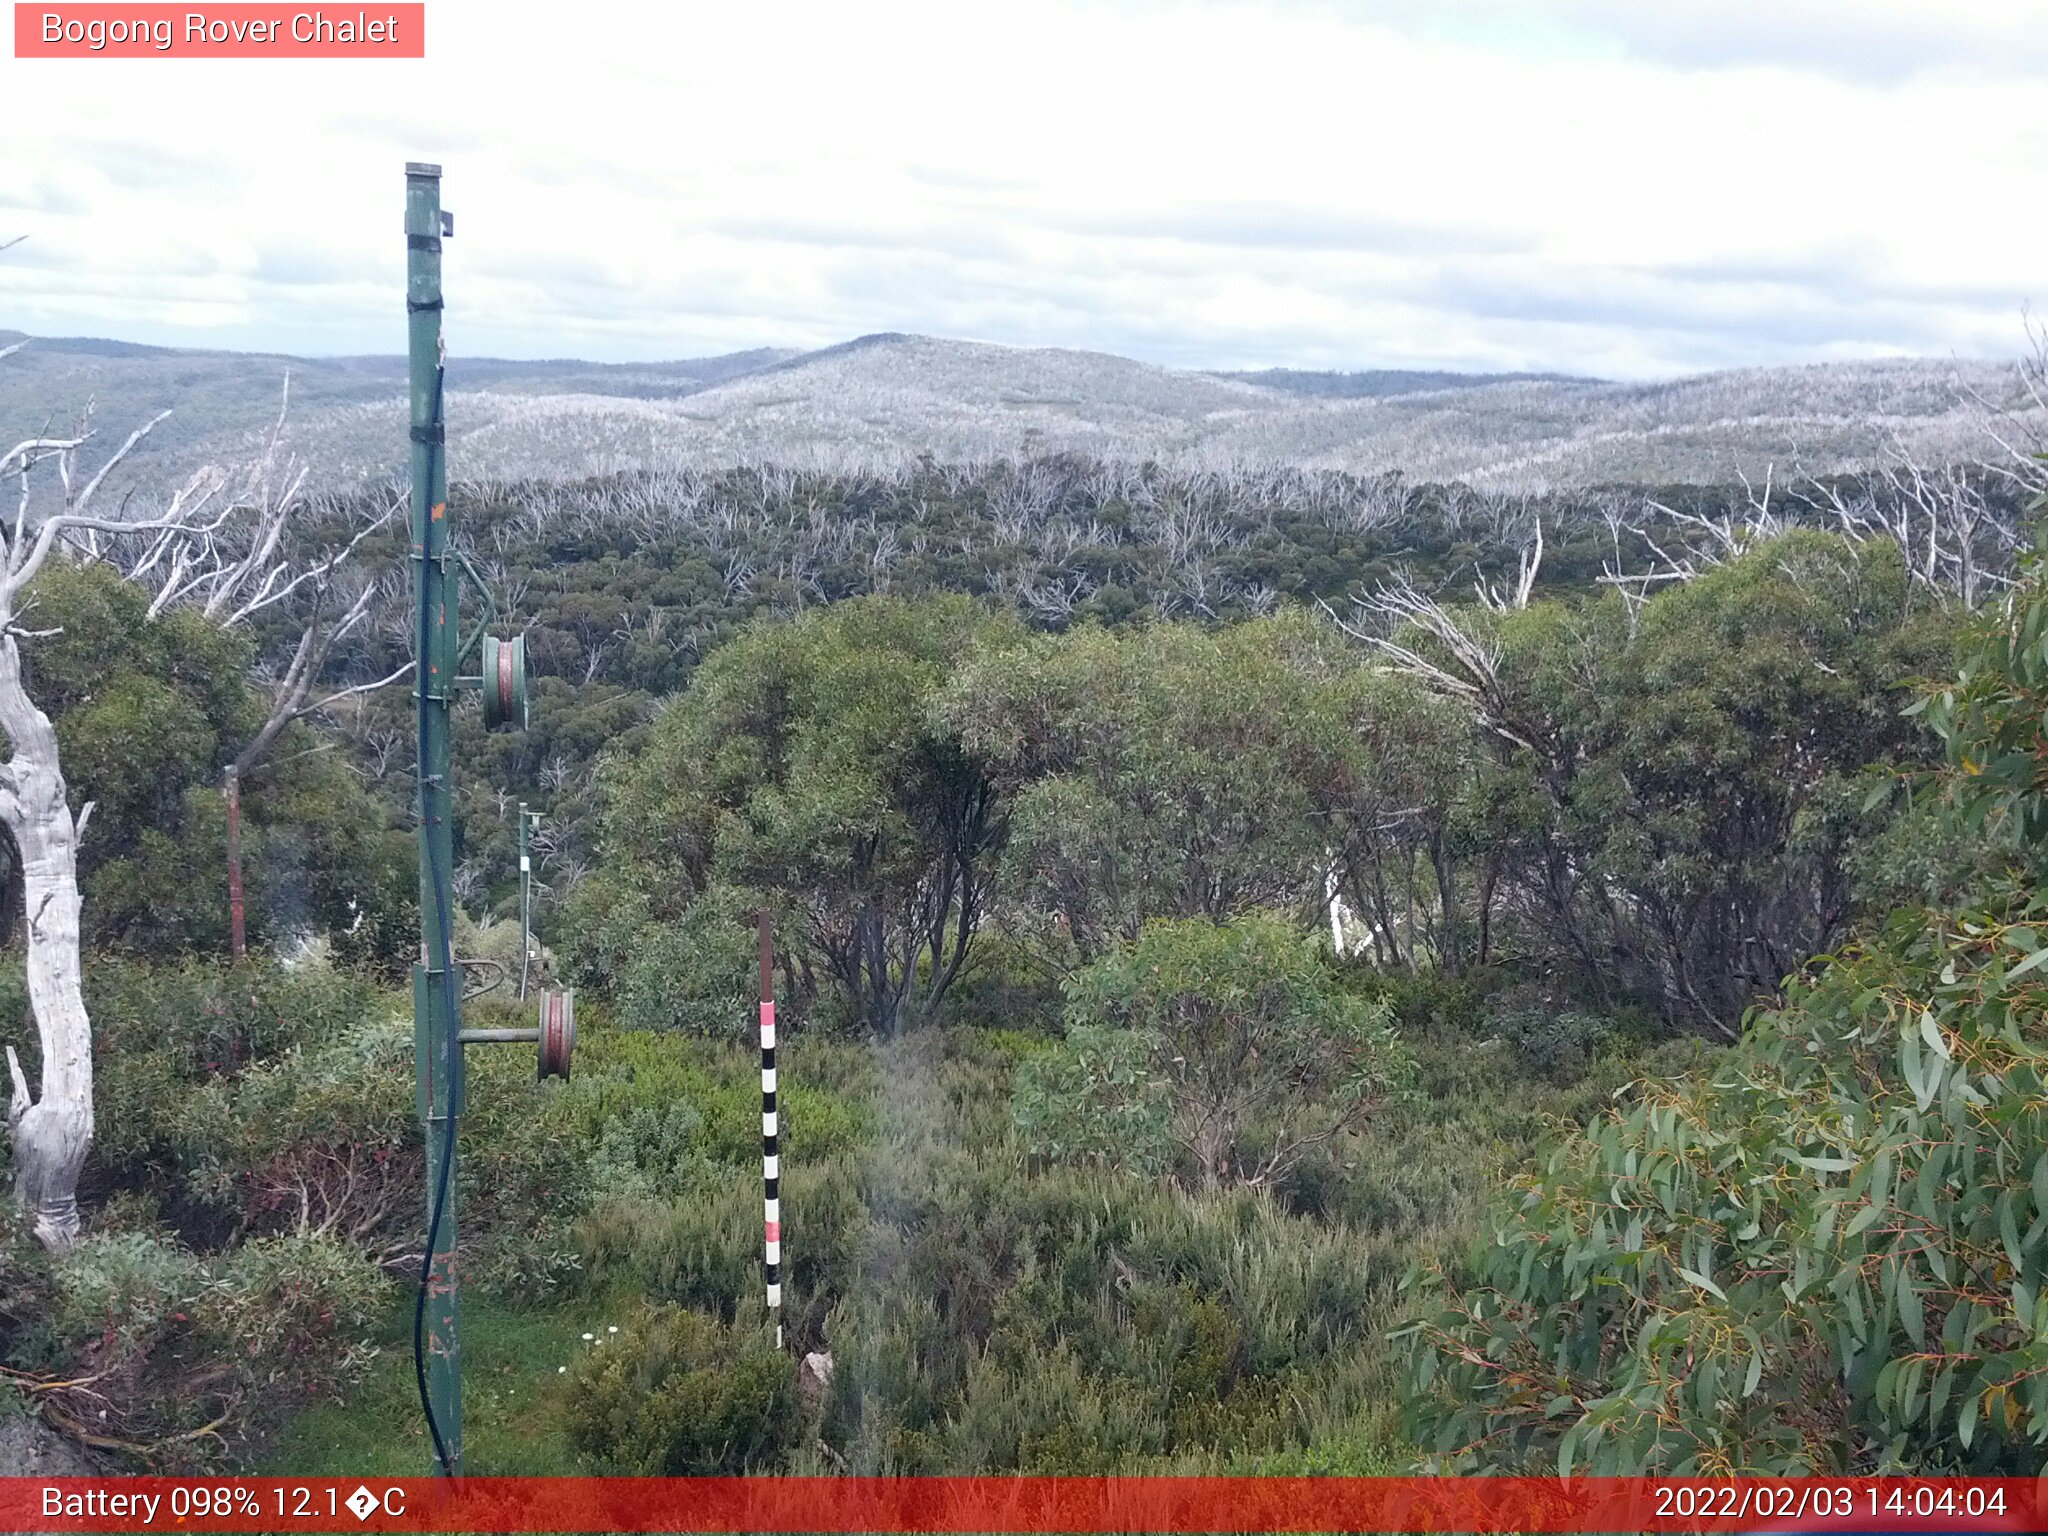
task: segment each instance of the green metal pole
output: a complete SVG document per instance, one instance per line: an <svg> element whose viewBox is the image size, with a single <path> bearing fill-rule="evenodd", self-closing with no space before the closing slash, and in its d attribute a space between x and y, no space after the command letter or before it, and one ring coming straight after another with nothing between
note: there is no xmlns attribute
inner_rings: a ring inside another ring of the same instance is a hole
<svg viewBox="0 0 2048 1536"><path fill-rule="evenodd" d="M457 606L449 543L441 372L442 355L440 167L409 162L406 168L410 414L411 521L418 690L422 962L415 970L415 1030L420 1112L426 1141L430 1251L425 1266L423 1391L442 1475L459 1475L462 1437L460 1363L457 1322L455 1135L463 1098L458 979L453 973L450 712L456 690Z"/></svg>

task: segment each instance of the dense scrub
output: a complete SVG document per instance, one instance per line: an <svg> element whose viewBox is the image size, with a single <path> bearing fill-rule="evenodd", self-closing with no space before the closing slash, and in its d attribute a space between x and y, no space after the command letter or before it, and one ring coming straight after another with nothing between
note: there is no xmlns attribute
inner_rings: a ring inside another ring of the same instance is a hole
<svg viewBox="0 0 2048 1536"><path fill-rule="evenodd" d="M582 1124L570 1151L589 1173L572 1226L576 1263L551 1285L517 1294L542 1302L509 1393L493 1378L475 1433L490 1447L497 1415L540 1416L555 1449L501 1443L477 1468L873 1471L1229 1469L1390 1471L1406 1455L1390 1413L1397 1376L1385 1335L1400 1317L1399 1277L1410 1264L1458 1252L1491 1188L1557 1119L1591 1115L1630 1069L1619 1060L1566 1087L1530 1084L1522 1057L1453 998L1438 1024L1413 1008L1416 1094L1302 1162L1271 1189L1192 1190L1147 1175L1030 1153L1012 1115L1018 1074L1058 1046L1047 1033L962 1023L882 1043L806 1034L785 1048L786 1354L763 1351L754 1060L745 1048L672 1034L593 1032L590 1086L549 1095ZM389 1426L351 1428L346 1462L298 1449L291 1466L401 1465L424 1452L416 1423L401 1411ZM387 1354L355 1393L363 1403L404 1404L403 1358ZM796 1361L813 1349L835 1356L828 1390L797 1384ZM1342 984L1372 995L1378 983L1362 972Z"/></svg>
<svg viewBox="0 0 2048 1536"><path fill-rule="evenodd" d="M793 1017L851 1018L881 1034L934 1018L985 929L1001 930L1061 975L1163 917L1220 920L1258 908L1314 923L1334 894L1356 915L1350 940L1397 972L1507 966L1602 1015L1631 1007L1732 1040L1743 1010L1876 909L1907 824L1868 796L1866 779L1926 762L1928 741L1900 712L1909 679L1945 669L1953 616L1921 600L1893 545L1804 531L1774 541L1634 607L1620 596L1428 612L1369 647L1322 617L1295 609L1223 628L1167 623L1033 635L960 599L861 598L785 621L759 620L711 658L635 749L615 753L603 785L602 866L571 898L563 944L572 975L616 998L638 1024L697 1026L738 1015L745 963L740 914L764 904L785 915L785 994Z"/></svg>
<svg viewBox="0 0 2048 1536"><path fill-rule="evenodd" d="M1195 471L1052 457L966 466L925 462L895 474L821 474L771 469L606 477L583 483L456 486L452 511L513 624L526 630L538 684L531 732L488 737L469 715L458 721L458 757L475 767L459 804L460 870L468 899L506 911L516 880L514 801L523 798L551 812L543 865L565 887L600 861L590 776L601 753L634 747L661 703L685 689L697 667L755 617L788 617L858 596L965 594L1047 632L1091 624L1116 631L1169 618L1208 628L1321 602L1348 614L1352 597L1409 577L1423 591L1461 600L1479 584L1509 587L1540 523L1545 554L1534 576L1536 598L1574 598L1599 590L1603 574L1657 567L1651 545L1701 570L1722 550L1716 528L1740 538L1800 526L1840 529L1843 509L1870 531L1898 527L1916 565L1934 544L1880 478L1750 487L1620 487L1540 497L1319 471ZM395 696L351 706L343 724L395 813L405 801L405 701ZM1997 480L1969 490L1984 512L1973 535L1983 571L2006 568L2018 518L2010 486ZM351 635L335 665L350 680L382 676L403 660L408 630L395 610L389 623ZM376 546L395 572L404 564L401 537Z"/></svg>
<svg viewBox="0 0 2048 1536"><path fill-rule="evenodd" d="M1409 1338L1411 1423L1421 1442L1451 1466L1482 1469L2036 1472L2048 1433L2048 1378L2040 1296L2048 1270L2048 1035L2041 849L2048 595L2040 569L1972 627L1958 678L1929 685L1918 708L1948 749L1945 772L1919 786L1952 846L1976 846L1964 895L1904 909L1800 978L1782 1002L1755 1015L1739 1048L1696 1080L1639 1086L1619 1112L1563 1143L1529 1176L1468 1274L1453 1270Z"/></svg>
<svg viewBox="0 0 2048 1536"><path fill-rule="evenodd" d="M784 1048L788 1354L765 1351L759 1270L758 1087L751 1050L678 1032L623 1031L593 1007L574 1083L535 1084L523 1052L476 1052L464 1146L464 1255L487 1341L518 1318L518 1349L471 1383L477 1469L830 1469L1393 1468L1404 1453L1390 1414L1396 1377L1385 1334L1401 1317L1400 1274L1460 1250L1488 1193L1557 1119L1589 1116L1631 1069L1622 1056L1564 1084L1535 1079L1516 1044L1492 1037L1474 985L1395 990L1363 969L1329 970L1322 985L1397 1020L1417 1060L1411 1091L1302 1156L1264 1187L1207 1188L1032 1149L1015 1113L1020 1077L1061 1050L1055 1014L1006 1012L880 1042L813 1031ZM423 1173L400 997L321 969L252 965L105 968L97 993L108 1131L92 1167L93 1236L56 1266L25 1241L11 1243L0 1363L56 1423L119 1405L94 1434L151 1462L406 1470L424 1458L405 1339ZM816 1348L836 1357L828 1391L800 1390L794 1362ZM78 1394L43 1385L92 1377Z"/></svg>
<svg viewBox="0 0 2048 1536"><path fill-rule="evenodd" d="M531 738L487 740L463 717L462 948L506 959L512 810L522 792L548 807L544 967L583 988L576 1079L539 1085L524 1051L474 1051L462 1156L463 1268L493 1374L472 1373L475 1470L1396 1470L1421 1450L1461 1465L1805 1465L2006 1465L2047 1420L2029 1350L2044 1216L2030 1114L2038 914L2004 826L2036 839L2037 617L1970 652L1971 682L1932 708L1963 779L2006 794L1972 821L1924 790L1940 744L1900 713L1912 678L1948 673L1957 617L1886 539L1803 530L1752 542L1642 600L1593 579L1620 535L1591 511L1316 475L1256 485L1058 462L863 481L738 474L682 486L480 493L467 513L547 671ZM63 631L35 655L78 790L100 800L84 865L101 1129L84 1182L92 1236L56 1264L13 1235L0 1244L0 1369L49 1421L131 1460L417 1470L406 1295L420 1254L423 1166L402 973L412 954L404 699L365 699L339 734L301 733L247 788L256 957L223 963L219 766L252 717L251 649L182 615L158 620L105 573L64 568L45 582ZM750 921L765 906L780 932L788 1354L764 1348ZM1345 601L1405 565L1441 597L1389 610ZM1527 603L1502 596L1536 516L1556 519ZM379 676L404 637L365 626L342 667ZM24 1038L20 981L0 968L0 1024ZM1535 1166L1518 1209L1484 1215L1495 1190ZM834 1357L829 1383L796 1370L810 1350ZM467 1022L527 1021L492 997ZM1902 898L1935 915L1877 927ZM1736 1057L1719 1045L1759 1005Z"/></svg>

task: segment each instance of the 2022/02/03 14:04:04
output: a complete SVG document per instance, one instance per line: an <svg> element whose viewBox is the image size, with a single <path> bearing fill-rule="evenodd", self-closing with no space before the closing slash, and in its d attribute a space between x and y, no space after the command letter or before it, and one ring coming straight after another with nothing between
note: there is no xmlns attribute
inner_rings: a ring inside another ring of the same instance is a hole
<svg viewBox="0 0 2048 1536"><path fill-rule="evenodd" d="M1960 1482L1901 1483L1889 1481L1835 1484L1813 1482L1700 1484L1678 1482L1656 1489L1657 1520L1735 1520L1755 1535L1807 1536L1811 1533L1851 1536L1876 1524L1888 1527L1901 1520L1915 1522L1908 1528L1930 1533L1946 1527L1918 1522L1962 1520L1970 1531L2019 1531L2032 1529L2022 1512L2010 1510L2005 1488Z"/></svg>

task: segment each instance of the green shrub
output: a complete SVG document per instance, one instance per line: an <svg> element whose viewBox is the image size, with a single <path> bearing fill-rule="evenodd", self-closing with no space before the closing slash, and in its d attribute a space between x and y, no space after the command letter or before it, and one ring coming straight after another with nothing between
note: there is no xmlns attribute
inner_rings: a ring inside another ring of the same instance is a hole
<svg viewBox="0 0 2048 1536"><path fill-rule="evenodd" d="M366 1338L389 1299L394 1284L361 1248L324 1234L310 1233L252 1239L211 1262L191 1317L202 1339L220 1359L237 1361L241 1375L257 1385L287 1382L295 1393L329 1394L358 1375L376 1351Z"/></svg>
<svg viewBox="0 0 2048 1536"><path fill-rule="evenodd" d="M251 670L259 646L251 627L226 628L187 605L151 615L151 595L102 562L63 562L44 566L31 598L45 630L32 646L36 698L54 725L73 802L97 806L91 834L78 842L83 936L97 957L114 950L163 956L227 950L229 923L222 768L258 732L272 700ZM405 839L341 754L320 752L304 724L290 726L244 789L242 829L248 934L256 946L346 926L363 912L363 893L389 890L394 873L411 867ZM19 866L12 845L0 847L0 866L19 909ZM0 938L19 934L20 913L0 910Z"/></svg>
<svg viewBox="0 0 2048 1536"><path fill-rule="evenodd" d="M388 1299L392 1284L361 1248L319 1232L257 1239L212 1256L194 1253L160 1231L131 1230L89 1235L53 1264L52 1344L40 1365L91 1357L98 1430L129 1446L159 1445L174 1460L203 1460L227 1448L222 1425L245 1428L259 1403L272 1410L314 1395L331 1395L356 1378L377 1352L368 1339ZM59 1388L52 1403L61 1417L77 1411L70 1389ZM24 1358L19 1342L9 1353Z"/></svg>
<svg viewBox="0 0 2048 1536"><path fill-rule="evenodd" d="M775 1349L759 1324L737 1328L685 1309L647 1308L620 1333L576 1362L568 1382L566 1414L571 1438L579 1450L610 1468L646 1475L690 1475L760 1471L775 1468L802 1433L804 1421L796 1393L794 1360Z"/></svg>
<svg viewBox="0 0 2048 1536"><path fill-rule="evenodd" d="M761 1287L761 1193L757 1178L704 1186L685 1199L660 1200L628 1196L600 1198L576 1225L577 1246L590 1276L604 1284L641 1293L656 1301L688 1306L729 1319L742 1299Z"/></svg>
<svg viewBox="0 0 2048 1536"><path fill-rule="evenodd" d="M1377 1350L1373 1319L1385 1317L1395 1277L1392 1261L1350 1238L1286 1216L1257 1191L1191 1199L1170 1186L1060 1168L1035 1177L954 1155L869 1192L870 1209L887 1212L866 1236L856 1278L825 1324L838 1361L822 1432L854 1467L896 1471L1093 1471L1213 1465L1226 1453L1300 1443L1320 1426L1303 1406L1313 1398L1342 1423L1359 1410L1363 1393L1334 1381L1349 1361Z"/></svg>
<svg viewBox="0 0 2048 1536"><path fill-rule="evenodd" d="M601 1198L577 1225L577 1245L594 1281L639 1290L653 1300L689 1307L730 1320L762 1295L761 1192L758 1166L705 1179L682 1198L655 1200L627 1196ZM827 1311L860 1282L869 1233L868 1216L854 1171L840 1159L787 1164L781 1185L784 1240L784 1323L791 1339L822 1342Z"/></svg>
<svg viewBox="0 0 2048 1536"><path fill-rule="evenodd" d="M1409 1334L1411 1404L1417 1437L1456 1467L1670 1473L1919 1470L1995 1471L2033 1466L2048 1417L2032 1314L2048 1223L2048 1119L2033 1085L2048 1082L2048 1048L2037 1028L2048 992L2005 976L2048 930L1988 925L1975 939L1908 913L1879 940L1795 989L1783 1008L1754 1021L1744 1045L1707 1083L1643 1084L1625 1109L1560 1146L1504 1213L1471 1285L1451 1283Z"/></svg>
<svg viewBox="0 0 2048 1536"><path fill-rule="evenodd" d="M225 1075L292 1045L318 1044L385 1007L377 992L363 980L316 965L287 968L264 956L238 962L187 960L171 964L150 964L96 955L85 969L85 992L101 1050L114 1055L164 1048L185 1059L196 1072Z"/></svg>
<svg viewBox="0 0 2048 1536"><path fill-rule="evenodd" d="M704 1160L701 1148L704 1119L700 1111L683 1098L663 1104L634 1104L607 1115L598 1128L596 1142L588 1154L587 1175L594 1186L615 1197L654 1201L689 1178L690 1165Z"/></svg>
<svg viewBox="0 0 2048 1536"><path fill-rule="evenodd" d="M125 1349L146 1349L194 1300L202 1281L202 1265L195 1255L153 1233L132 1231L112 1234L90 1234L55 1262L57 1297L55 1320L60 1332L73 1337L118 1341Z"/></svg>
<svg viewBox="0 0 2048 1536"><path fill-rule="evenodd" d="M579 1039L577 1078L568 1097L586 1145L596 1149L610 1137L609 1160L630 1162L652 1177L687 1145L689 1154L668 1187L682 1188L693 1163L757 1168L760 1154L760 1092L756 1051L681 1036L620 1029ZM874 1074L862 1047L804 1037L785 1047L782 1094L783 1145L794 1161L821 1159L862 1139L873 1117L865 1098L873 1092ZM682 1140L684 1121L693 1116L697 1122Z"/></svg>
<svg viewBox="0 0 2048 1536"><path fill-rule="evenodd" d="M1582 1080L1598 1061L1630 1049L1655 1033L1645 1017L1628 1018L1589 1009L1539 986L1516 986L1491 997L1486 1013L1494 1034L1511 1050L1523 1068L1560 1085Z"/></svg>
<svg viewBox="0 0 2048 1536"><path fill-rule="evenodd" d="M58 1283L51 1257L33 1235L32 1221L16 1202L0 1200L0 1349L9 1363L21 1368L45 1367L62 1360L63 1347L56 1317L58 1310Z"/></svg>
<svg viewBox="0 0 2048 1536"><path fill-rule="evenodd" d="M290 1142L292 1126L318 1132L325 1142L391 1102L374 1084L387 1063L364 1041L376 1035L391 1008L360 980L317 967L287 970L264 958L231 964L192 961L156 966L95 955L85 969L85 990L96 1046L94 1175L118 1186L147 1191L176 1207L208 1207L229 1231L241 1218L240 1176L254 1167L254 1140L274 1150ZM238 1122L234 1105L240 1082L253 1073L247 1112L261 1123ZM309 1066L325 1084L300 1105L301 1070ZM268 1117L275 1111L297 1116L278 1136L269 1136ZM352 1060L368 1077L351 1078L335 1053Z"/></svg>
<svg viewBox="0 0 2048 1536"><path fill-rule="evenodd" d="M1095 1106L1122 1105L1134 1129L1163 1118L1174 1144L1205 1188L1235 1180L1258 1185L1285 1176L1308 1151L1365 1122L1374 1109L1412 1076L1412 1058L1390 1029L1390 1011L1340 988L1313 946L1271 917L1247 915L1225 925L1194 919L1149 922L1137 942L1103 957L1068 980L1069 1040L1064 1068L1047 1057L1024 1086L1033 1089L1046 1073L1064 1070ZM1112 1049L1100 1029L1128 1030L1137 1049ZM1052 1109L1034 1096L1019 1106L1044 1123ZM1062 1144L1080 1141L1079 1129L1061 1129Z"/></svg>
<svg viewBox="0 0 2048 1536"><path fill-rule="evenodd" d="M604 868L577 884L558 911L554 938L565 977L571 984L615 1001L626 967L630 963L653 916L645 892L629 890Z"/></svg>
<svg viewBox="0 0 2048 1536"><path fill-rule="evenodd" d="M1055 1161L1091 1162L1141 1176L1152 1176L1171 1164L1175 1153L1170 1084L1155 1078L1152 1067L1154 1041L1129 1030L1080 1025L1070 1030L1063 1041L1020 1064L1015 1077L1013 1116L1029 1153Z"/></svg>
<svg viewBox="0 0 2048 1536"><path fill-rule="evenodd" d="M582 1267L573 1226L598 1191L587 1152L582 1087L578 1082L538 1081L532 1045L472 1047L467 1054L467 1105L462 1124L464 1146L459 1167L465 1258L470 1278L497 1295L535 1300L572 1279ZM464 1014L470 1027L532 1025L536 1004L493 999L489 1007L471 1004ZM580 1010L576 1074L585 1071L591 1040L604 1038L599 1020Z"/></svg>
<svg viewBox="0 0 2048 1536"><path fill-rule="evenodd" d="M754 907L741 894L720 886L687 906L673 924L649 924L642 929L632 953L621 962L616 991L621 1021L627 1028L645 1030L679 1029L714 1039L743 1041L755 1036L758 1020L757 942L752 922ZM798 1011L785 1007L778 1022L793 1026Z"/></svg>
<svg viewBox="0 0 2048 1536"><path fill-rule="evenodd" d="M1537 1008L1510 1011L1496 1020L1502 1035L1531 1070L1554 1082L1573 1082L1584 1075L1598 1057L1613 1048L1620 1036L1617 1022L1609 1016L1572 1009L1556 1011Z"/></svg>
<svg viewBox="0 0 2048 1536"><path fill-rule="evenodd" d="M318 1046L296 1047L252 1067L217 1094L202 1095L194 1107L210 1122L189 1132L187 1146L207 1145L207 1159L189 1172L193 1184L212 1173L257 1232L326 1230L358 1242L379 1242L413 1223L423 1177L415 1104L411 1030L403 1020L369 1022ZM211 1119L217 1098L220 1119Z"/></svg>
<svg viewBox="0 0 2048 1536"><path fill-rule="evenodd" d="M1405 1038L1423 1032L1473 1036L1483 1035L1487 1029L1487 999L1503 983L1495 973L1482 971L1453 975L1431 971L1412 973L1378 970L1356 960L1346 962L1341 973L1356 991L1387 1006Z"/></svg>
<svg viewBox="0 0 2048 1536"><path fill-rule="evenodd" d="M953 1458L970 1446L978 1467L1042 1474L1102 1475L1129 1468L1166 1450L1166 1436L1153 1408L1132 1385L1091 1372L1069 1344L1059 1341L1029 1360L992 1356L969 1362L964 1388L942 1443Z"/></svg>
<svg viewBox="0 0 2048 1536"><path fill-rule="evenodd" d="M978 938L971 958L946 995L945 1020L948 1024L1043 1035L1057 1030L1061 1006L1060 974L1029 946L1000 934L984 933Z"/></svg>

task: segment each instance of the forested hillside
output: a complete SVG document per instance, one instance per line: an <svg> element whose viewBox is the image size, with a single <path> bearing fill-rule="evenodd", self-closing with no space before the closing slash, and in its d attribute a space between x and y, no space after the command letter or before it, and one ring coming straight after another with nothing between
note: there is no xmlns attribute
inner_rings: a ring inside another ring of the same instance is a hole
<svg viewBox="0 0 2048 1536"><path fill-rule="evenodd" d="M2018 1467L2048 1418L2030 1383L2044 1141L2016 1077L2040 1048L2029 976L2039 578L2021 559L2030 481L1974 470L1533 497L1315 471L1212 474L1051 457L854 476L749 470L459 486L452 515L540 679L523 736L458 715L460 950L517 967L517 805L539 809L541 980L576 984L584 1035L570 1083L535 1083L525 1055L474 1053L461 1182L475 1470L1398 1470L1414 1467ZM78 854L99 1125L80 1187L83 1236L52 1251L17 1220L6 1245L3 1362L22 1403L92 1455L138 1464L412 1471L427 1457L407 1355L424 1173L404 975L418 951L403 542L376 497L304 502L281 556L322 578L276 602L207 603L178 555L82 541L36 575L24 666L90 821ZM766 908L780 935L786 1353L762 1320L752 917ZM223 773L237 761L247 955L231 956ZM2 977L16 1041L33 1037L19 958ZM522 1023L503 986L468 1004L471 1024ZM285 710L309 647L319 682Z"/></svg>
<svg viewBox="0 0 2048 1536"><path fill-rule="evenodd" d="M473 479L578 482L588 477L770 466L857 476L900 473L924 455L961 465L1068 455L1173 467L1178 472L1322 470L1413 478L1517 491L1659 483L1719 484L1743 475L1874 472L1901 452L1928 464L1982 457L1988 420L2005 436L2042 431L2048 410L2010 364L1961 357L1894 358L1620 381L1558 375L1413 371L1219 373L1162 367L1099 351L998 345L884 332L798 354L762 348L715 357L616 365L450 358L447 426L453 461ZM384 482L404 426L403 362L396 357L302 358L150 348L79 338L22 338L0 331L0 346L19 345L0 377L0 434L22 435L99 410L104 420L140 422L175 407L129 456L129 478L147 495L166 495L195 470L259 453L289 380L293 445L327 487Z"/></svg>

